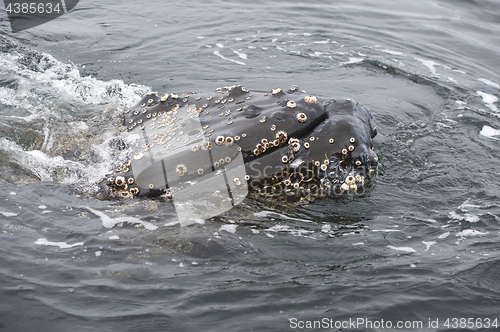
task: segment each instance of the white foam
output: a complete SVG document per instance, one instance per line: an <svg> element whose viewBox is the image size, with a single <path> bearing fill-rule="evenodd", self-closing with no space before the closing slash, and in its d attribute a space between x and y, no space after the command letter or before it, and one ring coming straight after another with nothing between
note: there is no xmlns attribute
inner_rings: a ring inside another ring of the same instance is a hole
<svg viewBox="0 0 500 332"><path fill-rule="evenodd" d="M480 81L487 85L494 87L498 89L500 89L500 85L487 79L483 78L479 78L478 81Z"/></svg>
<svg viewBox="0 0 500 332"><path fill-rule="evenodd" d="M234 234L236 231L237 225L233 224L224 224L223 226L222 224L219 230L220 231L226 231L226 232Z"/></svg>
<svg viewBox="0 0 500 332"><path fill-rule="evenodd" d="M112 240L118 240L119 238L119 236L117 235L113 235L109 236L109 239Z"/></svg>
<svg viewBox="0 0 500 332"><path fill-rule="evenodd" d="M490 232L482 232L475 230L470 229L466 229L466 230L461 231L456 234L456 237L460 237L475 236L479 236L486 235Z"/></svg>
<svg viewBox="0 0 500 332"><path fill-rule="evenodd" d="M389 245L390 246L386 246L390 249L404 252L409 253L414 253L418 252L414 249L410 247L397 247Z"/></svg>
<svg viewBox="0 0 500 332"><path fill-rule="evenodd" d="M449 236L450 234L450 232L446 232L444 233L439 236L438 235L438 239L443 239Z"/></svg>
<svg viewBox="0 0 500 332"><path fill-rule="evenodd" d="M164 224L165 227L168 227L176 225L180 223L179 221L175 221L171 222Z"/></svg>
<svg viewBox="0 0 500 332"><path fill-rule="evenodd" d="M358 63L364 61L364 59L362 58L353 57L349 57L349 61L345 62L340 62L340 64L351 64Z"/></svg>
<svg viewBox="0 0 500 332"><path fill-rule="evenodd" d="M330 41L330 39L326 39L328 40L320 41L315 41L312 43L317 44L328 44Z"/></svg>
<svg viewBox="0 0 500 332"><path fill-rule="evenodd" d="M449 213L449 217L453 219L461 221L461 220L465 220L471 223L475 223L479 221L480 219L478 216L471 213L466 213L466 214L462 216L453 211Z"/></svg>
<svg viewBox="0 0 500 332"><path fill-rule="evenodd" d="M498 98L495 96L481 91L477 91L476 94L482 98L485 105L493 111L495 112L499 110L498 109L494 103L498 101Z"/></svg>
<svg viewBox="0 0 500 332"><path fill-rule="evenodd" d="M393 55L405 56L404 55L404 53L398 51L394 51L386 49L384 49L380 51Z"/></svg>
<svg viewBox="0 0 500 332"><path fill-rule="evenodd" d="M273 216L273 215L283 219L293 220L298 221L307 222L309 223L313 221L306 219L302 219L294 218L287 216L286 215L271 211L259 211L261 212L256 212L255 211L254 216L259 217L266 217Z"/></svg>
<svg viewBox="0 0 500 332"><path fill-rule="evenodd" d="M499 140L499 138L494 137L496 136L500 136L500 130L492 128L492 127L485 125L482 129L479 134L486 137L497 140Z"/></svg>
<svg viewBox="0 0 500 332"><path fill-rule="evenodd" d="M423 65L427 67L432 73L434 75L438 76L438 75L435 69L435 66L439 64L431 60L426 60L418 58L414 58L417 60L423 63Z"/></svg>
<svg viewBox="0 0 500 332"><path fill-rule="evenodd" d="M12 196L16 195L16 192L10 192L11 197Z"/></svg>
<svg viewBox="0 0 500 332"><path fill-rule="evenodd" d="M215 45L220 48L224 48L224 45L220 43L216 43Z"/></svg>
<svg viewBox="0 0 500 332"><path fill-rule="evenodd" d="M236 54L242 59L246 60L247 58L247 54L240 52L236 50L232 51Z"/></svg>
<svg viewBox="0 0 500 332"><path fill-rule="evenodd" d="M294 229L287 225L275 225L265 230L278 233L276 232L286 232L291 234L295 236L301 236L308 235L314 233L314 231L302 229Z"/></svg>
<svg viewBox="0 0 500 332"><path fill-rule="evenodd" d="M18 215L17 213L7 212L0 211L0 215L1 214L6 217L13 217Z"/></svg>
<svg viewBox="0 0 500 332"><path fill-rule="evenodd" d="M227 60L235 63L241 65L247 65L243 62L227 58L220 54L220 52L216 50L216 51L213 52L213 54L225 60Z"/></svg>
<svg viewBox="0 0 500 332"><path fill-rule="evenodd" d="M148 222L146 222L134 217L125 217L111 218L105 214L99 211L92 209L88 207L82 207L86 209L87 209L93 213L101 218L104 227L109 228L111 228L120 223L126 222L136 224L142 224L146 229L151 230L156 230L158 227Z"/></svg>
<svg viewBox="0 0 500 332"><path fill-rule="evenodd" d="M96 258L97 257L101 256L102 252L103 251L96 251L95 254Z"/></svg>
<svg viewBox="0 0 500 332"><path fill-rule="evenodd" d="M78 246L82 246L85 244L82 242L78 242L73 244L69 244L65 242L56 242L48 241L48 240L44 238L41 238L34 242L34 243L39 245L56 246L61 248L62 249L66 249Z"/></svg>
<svg viewBox="0 0 500 332"><path fill-rule="evenodd" d="M436 241L422 241L422 243L426 245L426 247L425 251L428 251L432 245L436 244Z"/></svg>

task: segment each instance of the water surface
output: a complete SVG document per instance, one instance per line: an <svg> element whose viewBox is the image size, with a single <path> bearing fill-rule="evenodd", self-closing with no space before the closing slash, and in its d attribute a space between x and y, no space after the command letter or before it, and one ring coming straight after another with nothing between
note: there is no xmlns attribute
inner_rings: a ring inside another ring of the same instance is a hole
<svg viewBox="0 0 500 332"><path fill-rule="evenodd" d="M445 330L446 318L500 318L499 187L500 123L498 107L500 67L500 5L494 1L449 1L425 0L414 3L354 1L265 2L197 1L162 4L145 1L109 3L82 0L73 12L38 27L13 35L5 14L0 17L0 228L0 330L11 331L146 331L293 331L290 320L312 321L326 318L338 321L361 318L377 321L423 321L423 328L410 330ZM252 89L287 88L294 84L320 97L351 97L372 110L379 130L374 146L382 164L375 183L363 196L343 199L325 198L297 208L251 199L227 214L190 227L179 227L172 204L151 200L103 201L91 197L94 183L111 170L122 152L113 148L114 137L127 138L119 129L121 111L137 102L144 92L172 93L205 92L236 83ZM429 328L428 320L439 320L439 328ZM114 224L112 219L127 217L128 222Z"/></svg>

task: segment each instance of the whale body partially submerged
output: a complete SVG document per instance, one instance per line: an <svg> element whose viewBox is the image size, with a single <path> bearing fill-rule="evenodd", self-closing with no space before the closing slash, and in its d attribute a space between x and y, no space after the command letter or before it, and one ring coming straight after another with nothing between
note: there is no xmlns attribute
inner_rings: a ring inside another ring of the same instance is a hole
<svg viewBox="0 0 500 332"><path fill-rule="evenodd" d="M250 192L266 195L277 196L313 197L358 192L363 190L365 182L377 169L378 159L373 149L373 139L378 133L370 110L349 99L336 100L313 96L295 86L285 91L278 88L267 91L251 91L239 85L217 89L215 94L188 93L183 95L171 94L160 96L153 93L145 95L137 105L125 111L124 123L130 135L135 135L134 152L126 162L106 178L101 180L101 196L108 198L131 198L137 196L162 196L186 199L200 197L200 193L215 196L224 194L232 204L239 202Z"/></svg>

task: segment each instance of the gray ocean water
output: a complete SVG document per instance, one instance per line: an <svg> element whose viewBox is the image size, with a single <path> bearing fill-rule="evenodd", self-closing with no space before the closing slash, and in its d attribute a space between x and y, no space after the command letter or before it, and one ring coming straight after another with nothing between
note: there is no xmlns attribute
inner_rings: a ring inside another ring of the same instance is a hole
<svg viewBox="0 0 500 332"><path fill-rule="evenodd" d="M500 330L500 110L500 2L492 0L350 1L185 1L175 2L133 1L105 2L82 0L73 11L49 23L13 35L5 11L0 12L0 331L447 331ZM93 183L114 168L118 157L110 144L117 135L126 139L120 128L122 112L148 91L162 93L208 92L235 83L254 89L288 88L294 84L320 97L351 97L372 110L379 130L374 144L381 163L375 182L361 197L320 199L303 206L281 206L255 199L246 201L228 216L215 217L198 226L179 227L171 204L148 199L109 201L92 198ZM364 318L365 325L341 325ZM396 323L416 324L396 330ZM130 222L114 222L125 216Z"/></svg>

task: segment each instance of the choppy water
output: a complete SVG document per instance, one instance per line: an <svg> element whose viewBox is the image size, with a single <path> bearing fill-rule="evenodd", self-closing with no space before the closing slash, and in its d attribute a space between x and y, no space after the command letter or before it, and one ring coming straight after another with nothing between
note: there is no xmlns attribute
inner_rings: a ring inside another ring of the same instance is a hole
<svg viewBox="0 0 500 332"><path fill-rule="evenodd" d="M376 1L245 2L199 1L159 4L144 1L107 3L82 0L74 11L54 21L13 35L5 14L0 15L0 228L0 331L222 331L295 331L289 318L297 321L367 319L374 321L423 321L423 328L406 330L445 330L446 318L500 319L500 218L499 195L500 116L498 98L500 94L500 4L495 1L424 0L417 2ZM374 145L382 165L375 184L364 196L351 199L324 198L305 206L287 208L249 199L229 217L216 217L201 225L179 228L172 205L151 200L103 201L87 197L92 183L111 170L119 152L113 149L121 112L147 91L169 92L210 91L235 82L257 90L296 85L321 97L352 97L373 110L379 132ZM428 320L439 320L439 328L428 328Z"/></svg>

